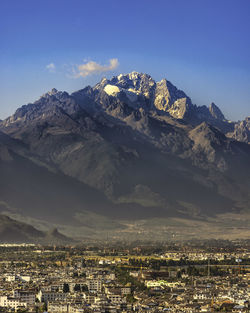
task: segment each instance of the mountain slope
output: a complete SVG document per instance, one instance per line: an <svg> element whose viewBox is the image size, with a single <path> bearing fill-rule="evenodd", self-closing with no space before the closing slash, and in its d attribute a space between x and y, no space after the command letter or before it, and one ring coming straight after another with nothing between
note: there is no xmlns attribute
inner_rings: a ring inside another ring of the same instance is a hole
<svg viewBox="0 0 250 313"><path fill-rule="evenodd" d="M98 191L63 174L54 167L46 166L42 162L38 165L34 158L33 154L29 156L29 151L22 151L22 154L8 143L1 141L3 136L6 142L9 136L3 135L0 138L0 197L0 208L2 211L9 210L15 212L21 212L29 216L43 218L58 222L62 221L72 223L77 222L72 218L76 213L85 210L100 210L99 204L102 203L102 207L112 209L112 204ZM12 144L13 141L10 137L9 140Z"/></svg>
<svg viewBox="0 0 250 313"><path fill-rule="evenodd" d="M7 216L0 214L0 243L37 243L64 244L69 243L74 241L59 233L58 231L54 230L52 232L46 233L38 230L32 226L12 219Z"/></svg>

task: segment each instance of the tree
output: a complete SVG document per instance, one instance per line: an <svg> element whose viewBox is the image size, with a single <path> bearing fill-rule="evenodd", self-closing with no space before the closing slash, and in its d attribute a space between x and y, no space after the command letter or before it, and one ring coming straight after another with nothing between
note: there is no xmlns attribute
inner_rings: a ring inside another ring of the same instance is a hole
<svg viewBox="0 0 250 313"><path fill-rule="evenodd" d="M88 286L86 285L82 285L82 289L81 287L82 292L88 291Z"/></svg>
<svg viewBox="0 0 250 313"><path fill-rule="evenodd" d="M81 291L81 288L79 284L75 284L74 289L74 291Z"/></svg>
<svg viewBox="0 0 250 313"><path fill-rule="evenodd" d="M63 288L63 293L67 293L71 290L69 290L69 285L66 283L64 283Z"/></svg>
<svg viewBox="0 0 250 313"><path fill-rule="evenodd" d="M128 303L134 303L136 301L132 294L130 294L126 296L126 299Z"/></svg>
<svg viewBox="0 0 250 313"><path fill-rule="evenodd" d="M180 279L182 275L181 276L181 271L178 271L177 274L177 278Z"/></svg>
<svg viewBox="0 0 250 313"><path fill-rule="evenodd" d="M44 304L38 308L37 306L36 308L36 312L43 313L43 312L47 312L47 307L46 303L42 303Z"/></svg>

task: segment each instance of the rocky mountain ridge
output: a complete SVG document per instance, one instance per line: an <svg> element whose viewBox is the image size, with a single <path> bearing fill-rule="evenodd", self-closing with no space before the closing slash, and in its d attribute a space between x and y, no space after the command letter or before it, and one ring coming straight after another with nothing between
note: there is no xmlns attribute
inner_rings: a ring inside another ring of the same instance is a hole
<svg viewBox="0 0 250 313"><path fill-rule="evenodd" d="M204 121L208 122L221 130L225 133L234 132L235 125L238 130L239 124L249 131L248 118L244 121L240 122L231 122L226 120L219 107L212 103L209 107L194 105L191 100L185 93L174 86L170 81L163 79L159 82L155 82L150 75L133 72L125 75L121 74L110 79L104 78L93 88L89 86L70 95L66 92L58 91L54 88L43 96L33 104L24 105L19 109L12 116L1 122L1 125L7 127L14 123L15 124L25 120L32 120L36 118L36 113L40 117L39 112L43 111L43 114L55 114L62 110L67 114L71 115L80 110L83 103L82 109L92 111L101 107L108 112L112 111L112 115L129 114L132 110L141 112L155 112L159 114L164 112L166 116L170 116L175 119L180 120L185 120L189 123L196 125ZM234 138L240 141L244 141L248 140L248 136L237 135L236 129ZM126 111L121 112L122 107L119 107L119 101L127 104ZM115 104L110 98L115 98L118 103ZM53 102L53 106L46 106L46 104Z"/></svg>

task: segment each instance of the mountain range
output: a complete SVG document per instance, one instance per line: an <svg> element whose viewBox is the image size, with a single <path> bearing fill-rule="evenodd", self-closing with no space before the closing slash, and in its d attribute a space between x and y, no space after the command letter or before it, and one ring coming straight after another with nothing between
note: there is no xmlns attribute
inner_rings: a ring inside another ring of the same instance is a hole
<svg viewBox="0 0 250 313"><path fill-rule="evenodd" d="M61 231L70 236L82 238L103 238L103 233L109 233L112 238L133 238L134 234L143 238L189 238L197 236L219 238L229 235L233 238L244 238L249 235L250 207L250 117L238 122L234 122L227 120L217 105L213 103L208 107L195 105L189 97L166 79L156 83L150 75L133 72L128 74L116 76L110 79L104 78L93 87L89 86L71 94L53 89L39 98L36 102L22 106L11 116L0 122L0 211L20 221L27 221L44 231L55 226Z"/></svg>

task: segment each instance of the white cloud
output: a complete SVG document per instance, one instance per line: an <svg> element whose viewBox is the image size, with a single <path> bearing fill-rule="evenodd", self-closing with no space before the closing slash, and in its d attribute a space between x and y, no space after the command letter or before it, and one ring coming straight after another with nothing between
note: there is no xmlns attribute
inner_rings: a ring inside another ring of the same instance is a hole
<svg viewBox="0 0 250 313"><path fill-rule="evenodd" d="M48 72L55 72L56 68L55 64L53 63L49 63L51 64L46 65L46 69L50 71Z"/></svg>
<svg viewBox="0 0 250 313"><path fill-rule="evenodd" d="M76 69L74 69L74 76L75 78L84 77L94 74L102 73L116 69L119 65L118 59L116 58L114 58L109 60L109 64L107 65L102 65L97 63L93 61L89 61L89 62L83 64L77 65Z"/></svg>

